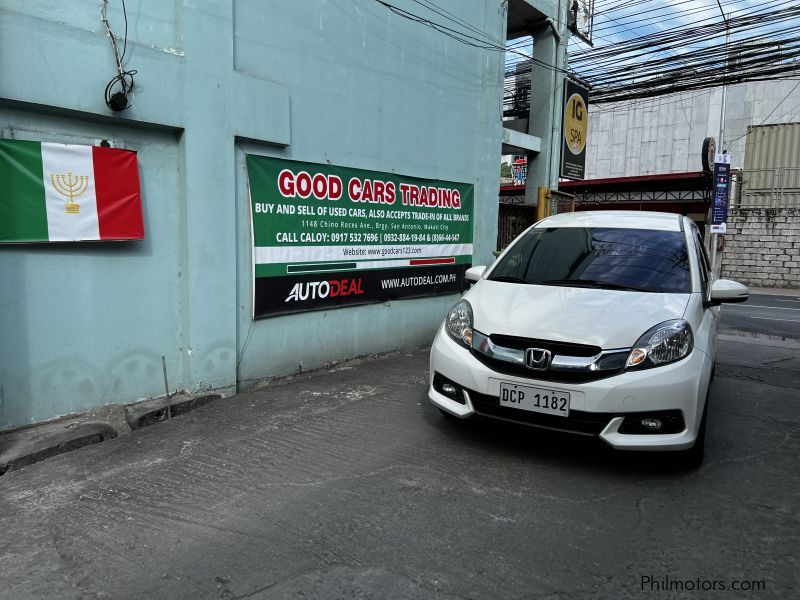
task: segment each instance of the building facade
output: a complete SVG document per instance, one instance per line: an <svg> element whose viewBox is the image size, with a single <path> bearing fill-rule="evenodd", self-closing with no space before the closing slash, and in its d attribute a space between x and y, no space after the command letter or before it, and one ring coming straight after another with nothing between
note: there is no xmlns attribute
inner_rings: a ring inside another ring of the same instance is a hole
<svg viewBox="0 0 800 600"><path fill-rule="evenodd" d="M121 2L107 3L108 21L125 49L124 69L136 70L132 107L118 114L106 107L102 91L116 72L114 54L100 14L105 4L10 0L0 6L0 125L4 139L91 145L105 143L137 152L145 231L144 242L0 245L0 429L8 429L109 403L127 403L164 394L164 366L171 391L235 393L273 377L318 368L342 359L415 347L429 342L457 293L253 319L253 253L246 155L261 156L464 184L475 190L471 258L476 265L489 263L496 243L498 164L503 138L502 118L503 52L476 48L396 14L376 1L184 0L127 2L127 40ZM516 6L544 18L556 16L557 2L438 0L439 13L399 0L396 6L452 27L478 31L502 46Z"/></svg>
<svg viewBox="0 0 800 600"><path fill-rule="evenodd" d="M652 99L590 106L590 111L586 171L586 179L593 179L702 171L701 152L705 137L713 137L719 142L722 88L716 89L691 91ZM745 146L748 127L764 123L786 123L800 118L800 88L796 79L744 83L728 86L725 100L724 145L731 157L731 168L742 168L745 161Z"/></svg>

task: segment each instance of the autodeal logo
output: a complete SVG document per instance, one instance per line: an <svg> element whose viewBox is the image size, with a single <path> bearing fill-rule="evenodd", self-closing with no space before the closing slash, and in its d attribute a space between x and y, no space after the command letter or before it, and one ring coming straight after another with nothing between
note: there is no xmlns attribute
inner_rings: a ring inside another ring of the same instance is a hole
<svg viewBox="0 0 800 600"><path fill-rule="evenodd" d="M354 278L350 279L342 279L322 281L306 282L295 283L284 302L292 302L321 299L344 296L359 295L364 294L363 283L362 278Z"/></svg>

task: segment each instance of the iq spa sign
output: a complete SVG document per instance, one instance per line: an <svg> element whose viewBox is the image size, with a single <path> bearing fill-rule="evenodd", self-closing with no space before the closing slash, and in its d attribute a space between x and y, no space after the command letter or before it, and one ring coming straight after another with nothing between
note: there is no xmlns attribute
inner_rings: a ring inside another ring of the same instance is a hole
<svg viewBox="0 0 800 600"><path fill-rule="evenodd" d="M406 298L455 293L464 290L464 272L472 263L473 185L424 179L371 171L247 155L252 231L254 272L254 317L258 317Z"/></svg>

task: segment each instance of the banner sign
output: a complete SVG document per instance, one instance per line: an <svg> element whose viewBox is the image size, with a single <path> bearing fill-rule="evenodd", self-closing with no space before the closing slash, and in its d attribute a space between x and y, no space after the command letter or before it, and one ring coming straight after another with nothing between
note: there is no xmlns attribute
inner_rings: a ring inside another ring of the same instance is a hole
<svg viewBox="0 0 800 600"><path fill-rule="evenodd" d="M472 261L474 187L469 184L424 179L380 172L286 160L247 154L252 231L254 275L253 316L260 317L414 297L456 293L465 290L464 273Z"/></svg>
<svg viewBox="0 0 800 600"><path fill-rule="evenodd" d="M726 225L728 214L728 205L730 181L730 155L726 154L717 154L715 158L714 171L713 203L711 225L711 233L726 233Z"/></svg>
<svg viewBox="0 0 800 600"><path fill-rule="evenodd" d="M588 89L572 80L565 80L563 122L563 139L561 159L560 177L568 179L579 180L585 179L586 147L588 124Z"/></svg>
<svg viewBox="0 0 800 600"><path fill-rule="evenodd" d="M136 152L106 147L33 142L17 140L0 140L0 179L4 188L0 194L0 243L136 240L144 239L144 232L137 159Z"/></svg>

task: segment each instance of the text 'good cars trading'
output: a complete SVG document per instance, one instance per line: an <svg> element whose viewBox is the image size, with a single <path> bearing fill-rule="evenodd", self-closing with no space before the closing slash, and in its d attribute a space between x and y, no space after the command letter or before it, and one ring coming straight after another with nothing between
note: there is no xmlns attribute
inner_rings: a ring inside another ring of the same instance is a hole
<svg viewBox="0 0 800 600"><path fill-rule="evenodd" d="M472 267L465 276L476 284L451 308L436 337L431 352L429 397L445 414L465 418L475 414L579 434L597 436L617 450L675 450L690 464L699 464L703 457L708 391L713 372L720 303L747 301L749 290L738 282L714 279L699 230L688 217L662 213L605 211L561 214L544 219L519 236L491 267Z"/></svg>

